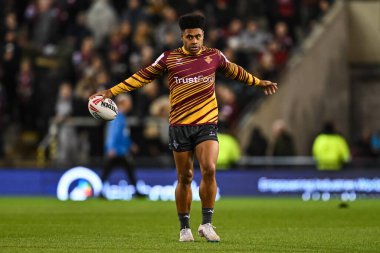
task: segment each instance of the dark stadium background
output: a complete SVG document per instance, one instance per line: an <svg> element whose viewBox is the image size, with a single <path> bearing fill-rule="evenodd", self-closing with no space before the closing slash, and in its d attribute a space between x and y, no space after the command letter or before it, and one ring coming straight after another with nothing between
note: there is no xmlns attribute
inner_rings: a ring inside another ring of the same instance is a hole
<svg viewBox="0 0 380 253"><path fill-rule="evenodd" d="M87 108L88 96L99 90L111 87L153 61L164 51L181 45L177 19L182 14L195 11L204 14L207 19L205 45L218 48L232 61L237 63L258 77L278 82L280 89L277 95L266 97L259 91L218 75L216 89L219 106L219 131L232 137L239 143L241 158L224 167L231 173L245 171L256 172L263 176L277 170L297 177L299 171L308 171L319 177L311 151L312 142L327 120L334 121L340 134L348 141L352 160L341 170L353 175L361 171L364 178L379 167L379 153L378 134L380 123L377 113L379 107L379 50L374 42L378 36L378 13L372 13L379 1L288 0L248 1L211 0L207 1L134 0L124 1L57 0L13 1L1 0L0 36L1 40L0 77L0 173L15 175L14 180L19 183L32 171L42 173L51 171L60 175L70 168L82 165L98 172L102 167L105 123L91 118ZM173 162L167 146L168 135L167 131L168 99L167 81L164 76L142 89L132 92L134 108L128 116L133 138L139 149L134 156L138 170L156 171L173 169ZM285 138L283 145L275 146L275 140L279 135ZM13 193L13 189L2 187L0 194ZM331 177L339 179L338 173ZM347 176L353 180L357 176Z"/></svg>

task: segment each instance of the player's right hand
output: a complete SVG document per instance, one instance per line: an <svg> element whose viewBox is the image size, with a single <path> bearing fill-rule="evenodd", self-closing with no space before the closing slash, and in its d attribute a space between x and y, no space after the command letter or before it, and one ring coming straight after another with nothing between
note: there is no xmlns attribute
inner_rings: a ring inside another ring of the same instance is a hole
<svg viewBox="0 0 380 253"><path fill-rule="evenodd" d="M106 89L108 90L103 90L96 93L90 96L90 99L95 96L101 96L104 98L102 99L111 98L113 97L112 91L111 93L110 89Z"/></svg>

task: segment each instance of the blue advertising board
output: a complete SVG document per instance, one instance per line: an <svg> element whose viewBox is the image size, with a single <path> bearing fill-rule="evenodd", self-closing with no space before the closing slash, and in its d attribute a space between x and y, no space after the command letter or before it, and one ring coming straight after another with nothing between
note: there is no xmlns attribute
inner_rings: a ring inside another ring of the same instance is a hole
<svg viewBox="0 0 380 253"><path fill-rule="evenodd" d="M344 194L350 199L360 195L380 196L380 173L376 170L348 170L329 172L325 172L308 169L304 170L300 169L295 170L283 169L274 170L256 169L254 170L239 170L217 171L218 192L217 199L221 196L276 196L288 195L301 196L306 200L312 198L328 199L332 194ZM102 194L109 199L121 199L126 200L131 199L136 191L135 187L128 184L128 178L122 170L115 170L107 182L101 182L99 175L100 171L82 167L76 167L64 171L43 169L0 169L0 196L55 196L62 200L82 200ZM138 182L137 187L139 191L144 193L152 200L174 200L174 191L176 184L176 173L174 169L137 169ZM194 200L199 200L198 190L201 177L199 171L195 171L194 180L192 186Z"/></svg>

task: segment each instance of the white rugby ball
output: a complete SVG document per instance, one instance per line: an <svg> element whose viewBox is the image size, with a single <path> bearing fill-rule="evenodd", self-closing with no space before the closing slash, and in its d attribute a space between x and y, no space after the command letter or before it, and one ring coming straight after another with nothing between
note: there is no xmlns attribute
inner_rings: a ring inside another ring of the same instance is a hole
<svg viewBox="0 0 380 253"><path fill-rule="evenodd" d="M88 102L88 108L91 115L96 119L109 121L115 119L118 113L118 109L115 103L112 99L107 98L103 100L103 96L95 96L91 98L90 98Z"/></svg>

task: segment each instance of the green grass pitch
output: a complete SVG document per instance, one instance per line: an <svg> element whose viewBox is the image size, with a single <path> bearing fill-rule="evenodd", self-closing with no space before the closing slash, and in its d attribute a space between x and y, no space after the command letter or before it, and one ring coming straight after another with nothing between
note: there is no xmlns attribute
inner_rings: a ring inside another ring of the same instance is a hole
<svg viewBox="0 0 380 253"><path fill-rule="evenodd" d="M168 252L332 252L380 252L380 200L360 200L350 203L348 208L338 208L339 200L325 202L317 201L304 202L300 199L292 198L222 198L216 205L214 223L222 240L220 243L208 243L196 235L196 230L201 220L200 202L193 202L191 217L191 224L196 241L192 243L179 243L179 226L174 202L153 202L145 200L121 201L107 201L95 199L83 202L61 202L52 198L0 198L0 252L34 252L38 253L51 252Z"/></svg>

